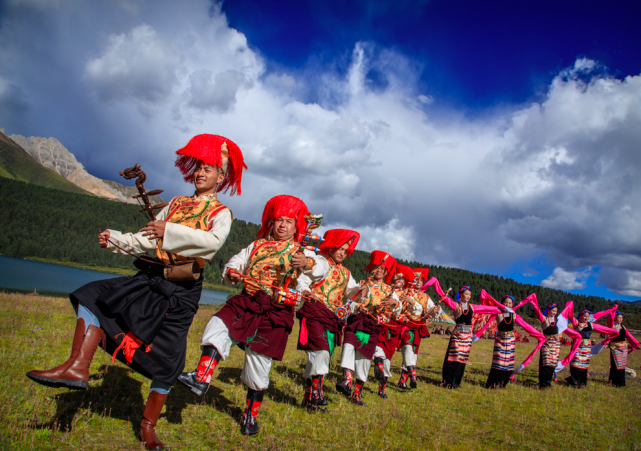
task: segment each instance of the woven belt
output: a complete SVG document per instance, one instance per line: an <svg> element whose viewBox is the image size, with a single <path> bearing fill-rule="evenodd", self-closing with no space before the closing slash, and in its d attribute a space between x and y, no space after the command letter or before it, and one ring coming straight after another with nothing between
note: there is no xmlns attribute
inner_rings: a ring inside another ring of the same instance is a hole
<svg viewBox="0 0 641 451"><path fill-rule="evenodd" d="M509 337L513 337L514 335L514 331L498 331L498 336L504 338Z"/></svg>
<svg viewBox="0 0 641 451"><path fill-rule="evenodd" d="M465 332L472 332L472 326L470 325L460 324L456 324L454 331Z"/></svg>

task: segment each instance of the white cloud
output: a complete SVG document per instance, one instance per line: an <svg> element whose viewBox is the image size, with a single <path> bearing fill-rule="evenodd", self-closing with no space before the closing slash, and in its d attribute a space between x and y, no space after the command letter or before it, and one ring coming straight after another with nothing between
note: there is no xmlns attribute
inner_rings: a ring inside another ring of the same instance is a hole
<svg viewBox="0 0 641 451"><path fill-rule="evenodd" d="M584 270L572 272L571 271L567 271L560 267L556 267L551 275L539 284L543 287L564 290L580 290L585 288L587 279L591 276L591 268Z"/></svg>
<svg viewBox="0 0 641 451"><path fill-rule="evenodd" d="M609 267L605 267L600 269L598 279L596 284L604 287L615 292L615 293L623 295L641 297L641 271L633 271Z"/></svg>
<svg viewBox="0 0 641 451"><path fill-rule="evenodd" d="M223 198L237 217L257 222L267 199L280 193L301 196L314 213L324 213L327 223L356 229L364 234L362 249L382 248L400 257L488 272L500 271L515 260L525 261L543 254L566 273L593 266L641 272L641 180L638 176L641 165L641 76L631 76L621 81L608 76L601 65L589 59L580 59L553 79L541 102L489 111L473 120L426 95L419 81L422 66L399 52L363 42L354 46L346 75L332 64L296 70L280 67L274 72L240 32L229 27L226 18L206 0L138 2L123 15L122 3L100 2L73 3L61 0L58 9L45 17L25 8L16 10L0 29L0 78L29 106L18 119L16 103L0 103L0 115L9 134L56 136L91 171L104 178L117 178L118 171L135 162L143 164L152 185L174 195L189 192L173 166L174 152L197 133L218 133L233 139L243 149L249 169L243 180L243 197ZM83 17L90 27L77 27L78 17ZM374 71L381 83L373 83L367 76ZM34 50L34 39L42 44Z"/></svg>

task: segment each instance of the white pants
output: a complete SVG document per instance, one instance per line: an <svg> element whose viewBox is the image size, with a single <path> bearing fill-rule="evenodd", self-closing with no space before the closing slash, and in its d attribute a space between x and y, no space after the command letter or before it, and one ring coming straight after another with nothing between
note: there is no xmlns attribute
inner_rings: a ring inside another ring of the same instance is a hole
<svg viewBox="0 0 641 451"><path fill-rule="evenodd" d="M245 357L243 369L240 377L242 382L249 388L262 391L267 389L269 385L269 374L271 369L272 359L246 348L245 351ZM228 357L232 346L237 343L229 336L229 330L220 318L213 316L210 320L205 329L201 341L201 347L206 346L214 346L224 361Z"/></svg>
<svg viewBox="0 0 641 451"><path fill-rule="evenodd" d="M401 347L402 361L402 370L406 370L410 366L416 366L417 360L417 355L413 351L413 347L410 345L406 345Z"/></svg>
<svg viewBox="0 0 641 451"><path fill-rule="evenodd" d="M356 350L352 344L344 343L342 347L341 362L341 367L353 371L356 379L366 382L371 365L371 361L363 356L360 352Z"/></svg>
<svg viewBox="0 0 641 451"><path fill-rule="evenodd" d="M329 351L322 350L320 351L307 351L308 359L303 376L305 379L312 376L321 375L325 375L329 373L329 367L331 356Z"/></svg>
<svg viewBox="0 0 641 451"><path fill-rule="evenodd" d="M377 346L373 355L373 359L378 358L380 358L379 357L383 359L384 375L387 379L392 377L391 370L391 363L389 359L388 360L383 350L381 347Z"/></svg>

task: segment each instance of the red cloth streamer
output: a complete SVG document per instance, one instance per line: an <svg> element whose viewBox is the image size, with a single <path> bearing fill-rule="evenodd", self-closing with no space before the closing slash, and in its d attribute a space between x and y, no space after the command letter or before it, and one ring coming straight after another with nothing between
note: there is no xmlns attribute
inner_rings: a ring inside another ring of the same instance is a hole
<svg viewBox="0 0 641 451"><path fill-rule="evenodd" d="M352 254L355 249L360 238L360 234L355 231L347 229L331 229L326 232L323 237L324 241L320 242L319 248L322 254L328 255L329 250L339 248L351 241L348 251L348 256Z"/></svg>
<svg viewBox="0 0 641 451"><path fill-rule="evenodd" d="M272 230L274 220L281 217L293 218L296 222L297 232L295 238L297 242L301 241L307 230L306 226L307 222L304 216L310 214L309 210L302 200L290 195L279 195L270 199L265 206L262 217L262 224L257 236L264 239L268 237Z"/></svg>
<svg viewBox="0 0 641 451"><path fill-rule="evenodd" d="M370 259L370 263L363 269L367 274L371 274L371 273L376 266L381 266L387 269L388 271L385 282L389 284L392 276L395 272L396 260L389 254L385 252L378 250L374 250L371 254Z"/></svg>
<svg viewBox="0 0 641 451"><path fill-rule="evenodd" d="M306 319L307 318L303 317L301 322L300 331L300 337L299 341L303 346L307 344L308 340L308 332L306 324Z"/></svg>
<svg viewBox="0 0 641 451"><path fill-rule="evenodd" d="M115 336L116 340L120 335L125 335L120 345L117 347L112 356L112 363L115 363L116 356L118 351L122 349L125 359L128 364L132 363L134 354L137 349L144 345L145 347L145 352L149 352L153 345L147 345L138 338L131 332L128 332L126 335L122 333Z"/></svg>
<svg viewBox="0 0 641 451"><path fill-rule="evenodd" d="M223 144L226 144L227 150L227 170L223 182L218 185L217 192L226 192L231 189L230 195L241 194L242 171L247 168L240 148L232 141L222 136L209 134L200 134L192 138L187 145L176 152L178 156L175 164L181 171L184 176L184 180L189 183L194 183L194 170L199 161L211 166L223 167L223 156L222 152Z"/></svg>

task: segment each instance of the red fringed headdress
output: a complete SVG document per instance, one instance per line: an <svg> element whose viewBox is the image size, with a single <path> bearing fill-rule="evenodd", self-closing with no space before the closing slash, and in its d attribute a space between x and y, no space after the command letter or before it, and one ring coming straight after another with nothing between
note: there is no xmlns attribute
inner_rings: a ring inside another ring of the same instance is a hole
<svg viewBox="0 0 641 451"><path fill-rule="evenodd" d="M420 274L424 284L428 280L429 268L415 268L412 270L416 279ZM420 288L422 287L418 287L416 288Z"/></svg>
<svg viewBox="0 0 641 451"><path fill-rule="evenodd" d="M352 254L356 247L360 237L358 232L346 229L333 229L328 231L323 235L324 241L320 242L319 248L322 254L327 255L330 249L339 248L350 241L350 245L348 249L348 256Z"/></svg>
<svg viewBox="0 0 641 451"><path fill-rule="evenodd" d="M376 250L371 253L370 259L370 263L363 269L369 276L375 267L380 265L388 270L386 278L386 283L389 283L389 279L391 279L391 275L395 272L394 269L396 265L396 260L391 255L379 250Z"/></svg>
<svg viewBox="0 0 641 451"><path fill-rule="evenodd" d="M232 189L230 195L241 194L242 171L247 168L240 148L232 141L219 135L201 134L192 138L187 145L176 152L178 156L175 163L184 176L184 180L189 183L194 183L194 170L199 160L208 165L222 168L225 175L223 182L217 187L217 192L225 191Z"/></svg>
<svg viewBox="0 0 641 451"><path fill-rule="evenodd" d="M407 287L413 282L414 278L414 274L412 269L405 265L402 265L397 263L395 269L394 273L391 277L391 281L395 281L400 278L404 278L405 282L404 286Z"/></svg>
<svg viewBox="0 0 641 451"><path fill-rule="evenodd" d="M267 238L270 234L272 230L274 220L281 217L295 218L296 222L297 232L294 238L299 241L303 238L306 231L306 223L305 215L311 214L303 201L295 197L287 195L280 195L272 198L266 204L262 217L262 224L257 236L260 238Z"/></svg>

